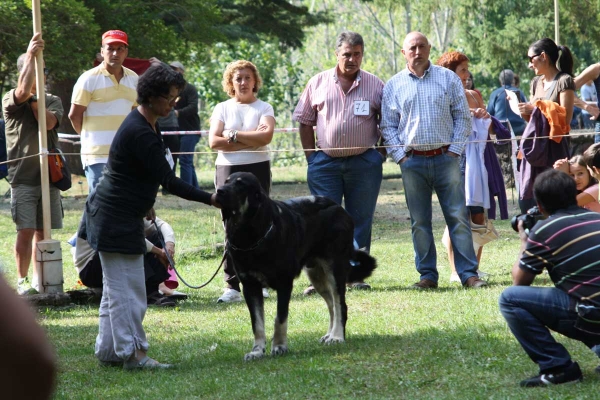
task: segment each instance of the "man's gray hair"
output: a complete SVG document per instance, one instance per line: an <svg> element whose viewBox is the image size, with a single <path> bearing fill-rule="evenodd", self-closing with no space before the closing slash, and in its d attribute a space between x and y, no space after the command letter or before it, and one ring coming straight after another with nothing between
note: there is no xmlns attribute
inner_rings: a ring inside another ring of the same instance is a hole
<svg viewBox="0 0 600 400"><path fill-rule="evenodd" d="M361 35L355 32L347 31L339 34L336 41L336 51L345 43L346 43L353 47L359 45L361 46L363 53L364 51L364 41Z"/></svg>
<svg viewBox="0 0 600 400"><path fill-rule="evenodd" d="M513 85L514 77L514 73L513 71L509 69L505 69L500 73L499 78L500 84L503 86L511 86Z"/></svg>
<svg viewBox="0 0 600 400"><path fill-rule="evenodd" d="M21 72L23 68L25 63L25 59L27 55L28 54L24 53L20 55L17 60L17 72L19 73Z"/></svg>

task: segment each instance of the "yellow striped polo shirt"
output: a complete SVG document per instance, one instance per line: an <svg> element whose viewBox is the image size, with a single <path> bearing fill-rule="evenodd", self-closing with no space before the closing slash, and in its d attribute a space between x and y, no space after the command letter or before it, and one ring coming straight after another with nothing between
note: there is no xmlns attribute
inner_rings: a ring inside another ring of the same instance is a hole
<svg viewBox="0 0 600 400"><path fill-rule="evenodd" d="M137 105L136 99L137 97L136 88L138 80L138 75L130 69L123 67L124 74L119 83L115 77L106 70L105 64L102 63L96 67L83 73L75 84L71 103L87 107L83 115L81 138L81 158L84 166L107 162L110 146L119 127L132 108Z"/></svg>

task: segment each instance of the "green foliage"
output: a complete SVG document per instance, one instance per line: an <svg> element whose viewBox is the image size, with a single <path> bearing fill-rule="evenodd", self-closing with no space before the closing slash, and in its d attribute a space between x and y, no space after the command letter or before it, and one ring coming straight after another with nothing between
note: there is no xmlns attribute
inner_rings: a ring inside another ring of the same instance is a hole
<svg viewBox="0 0 600 400"><path fill-rule="evenodd" d="M200 97L205 104L205 108L201 113L202 120L207 124L215 104L229 99L222 87L222 76L227 65L234 61L243 59L253 62L257 67L263 81L263 85L258 94L260 99L269 103L275 108L277 123L280 127L287 126L291 123L290 114L290 109L294 107L297 95L297 84L304 85L304 76L299 64L294 62L294 57L291 50L281 51L277 43L265 41L254 43L243 39L233 44L217 43L207 52L193 55L192 66L186 76L199 90Z"/></svg>
<svg viewBox="0 0 600 400"><path fill-rule="evenodd" d="M88 9L79 0L46 0L41 3L42 27L43 37L46 43L44 54L47 67L52 71L52 77L59 80L84 68L90 61L84 57L93 51L92 40L97 38L98 26L94 21L92 12ZM16 73L16 60L20 54L24 53L33 34L31 11L31 2L25 2L21 0L5 0L0 3L0 84L5 82L8 75Z"/></svg>
<svg viewBox="0 0 600 400"><path fill-rule="evenodd" d="M139 0L132 0L125 2L113 0L85 0L86 6L94 12L96 22L100 25L100 33L112 29L120 29L128 33L130 48L129 57L146 58L155 57L166 60L175 59L186 60L190 50L201 49L222 37L218 28L214 26L215 21L219 21L220 15L217 7L216 0L210 0L199 2L192 0L181 0L177 2L166 0L159 0L151 2ZM99 49L100 43L100 35L93 41Z"/></svg>
<svg viewBox="0 0 600 400"><path fill-rule="evenodd" d="M244 39L253 42L257 42L263 38L275 39L285 48L302 48L304 37L304 28L314 26L329 21L327 12L310 13L307 7L300 5L296 5L292 2L284 0L217 0L222 11L223 19L221 27L222 32L226 35L230 42L240 39Z"/></svg>
<svg viewBox="0 0 600 400"><path fill-rule="evenodd" d="M476 72L475 81L486 86L497 87L497 76L502 69L511 68L522 77L523 87L527 87L532 75L528 68L528 63L525 57L529 46L535 41L544 37L554 38L554 8L552 2L537 0L525 2L507 0L503 1L485 0L464 0L458 19L455 41L472 60L472 69ZM598 21L600 6L597 2L583 1L560 1L560 42L570 48L575 58L575 71L581 71L587 66L598 61L599 52L600 28Z"/></svg>
<svg viewBox="0 0 600 400"><path fill-rule="evenodd" d="M180 0L176 2L169 0L144 1L140 0L46 0L42 2L43 31L47 46L44 54L47 66L51 69L51 85L55 86L55 92L63 93L63 102L67 103L73 82L84 70L89 69L100 46L102 32L111 29L121 29L128 33L130 45L129 57L146 58L155 57L165 60L177 59L187 65L193 60L204 61L194 55L206 53L214 43L223 42L232 45L239 40L256 43L265 40L273 44L270 50L274 55L286 49L302 47L304 28L328 21L325 12L310 13L307 7L282 0L274 1L230 0ZM0 92L14 84L6 81L10 78L15 78L14 63L19 54L24 52L32 35L30 0L3 0L0 4Z"/></svg>

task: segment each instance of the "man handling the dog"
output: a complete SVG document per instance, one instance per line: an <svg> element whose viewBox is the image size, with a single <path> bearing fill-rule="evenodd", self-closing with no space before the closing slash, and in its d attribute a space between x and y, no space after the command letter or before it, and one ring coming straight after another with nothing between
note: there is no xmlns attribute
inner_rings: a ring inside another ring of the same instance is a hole
<svg viewBox="0 0 600 400"><path fill-rule="evenodd" d="M464 186L459 165L459 156L464 150L466 140L472 128L470 112L461 82L457 75L451 71L432 64L429 60L431 46L425 36L418 32L411 32L404 39L402 52L407 62L407 67L388 81L383 92L381 129L389 153L400 166L407 204L410 212L416 268L420 275L420 281L413 285L413 289L435 289L438 285L437 257L431 222L432 210L432 195L435 190L448 227L455 259L456 270L464 287L479 288L488 284L477 276L478 265L472 244L472 237L466 205Z"/></svg>
<svg viewBox="0 0 600 400"><path fill-rule="evenodd" d="M564 172L550 169L537 177L533 190L538 208L548 218L536 223L527 235L523 225L523 221L519 221L519 234L521 241L520 256L512 268L513 286L504 290L499 299L500 310L513 334L531 359L539 366L539 375L521 381L520 386L533 387L580 381L583 377L579 364L572 361L567 349L555 340L550 330L582 342L600 356L600 275L598 236L600 232L600 215L577 206L577 191L575 181ZM546 269L555 287L532 287L533 280Z"/></svg>
<svg viewBox="0 0 600 400"><path fill-rule="evenodd" d="M325 196L339 204L344 200L345 207L355 224L354 235L355 245L368 252L370 248L372 222L382 178L382 164L386 157L374 148L380 137L379 125L383 83L378 77L360 69L364 51L364 40L357 32L343 32L337 37L336 47L337 67L323 72L310 79L294 111L294 119L300 123L300 137L308 163L307 180L311 194ZM369 285L363 282L350 282L349 286L358 289L370 289ZM309 287L304 294L314 294L314 288Z"/></svg>

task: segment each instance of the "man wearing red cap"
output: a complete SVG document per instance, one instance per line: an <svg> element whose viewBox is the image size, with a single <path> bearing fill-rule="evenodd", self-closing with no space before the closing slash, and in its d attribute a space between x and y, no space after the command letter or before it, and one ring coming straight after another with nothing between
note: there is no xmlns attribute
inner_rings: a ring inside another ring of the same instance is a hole
<svg viewBox="0 0 600 400"><path fill-rule="evenodd" d="M132 108L137 106L136 97L136 90L138 75L122 65L128 54L128 38L125 32L118 30L109 30L102 35L101 53L103 61L100 65L83 73L75 85L72 97L72 105L69 113L69 117L76 132L81 135L81 157L90 192L94 189L98 182L108 158L109 149L117 130Z"/></svg>

